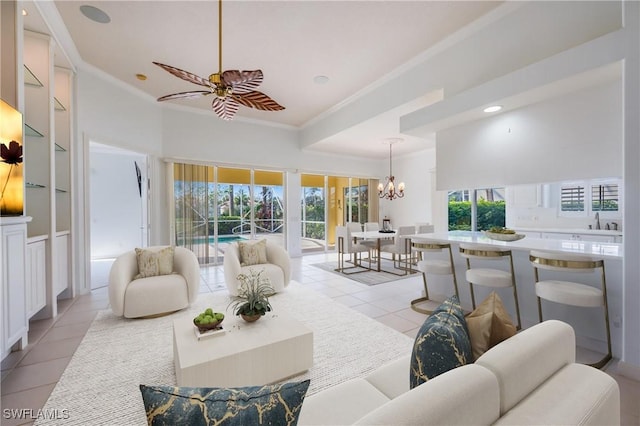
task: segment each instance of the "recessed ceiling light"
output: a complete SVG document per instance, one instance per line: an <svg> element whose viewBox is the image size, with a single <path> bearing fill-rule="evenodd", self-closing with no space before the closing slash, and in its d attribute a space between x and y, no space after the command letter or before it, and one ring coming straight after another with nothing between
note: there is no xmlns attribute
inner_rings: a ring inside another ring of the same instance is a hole
<svg viewBox="0 0 640 426"><path fill-rule="evenodd" d="M22 16L27 16L28 14L27 10L26 9L22 9Z"/></svg>
<svg viewBox="0 0 640 426"><path fill-rule="evenodd" d="M110 22L111 18L103 11L93 6L87 5L80 6L80 10L84 16L93 21L96 22L105 24Z"/></svg>
<svg viewBox="0 0 640 426"><path fill-rule="evenodd" d="M135 75L138 80L145 81L147 78L147 76L143 74L139 73Z"/></svg>
<svg viewBox="0 0 640 426"><path fill-rule="evenodd" d="M326 76L322 75L318 75L313 78L314 83L321 85L327 84L329 82L329 78Z"/></svg>
<svg viewBox="0 0 640 426"><path fill-rule="evenodd" d="M502 106L498 105L493 105L495 106L490 106L484 109L485 110L483 111L487 113L496 112L502 109Z"/></svg>

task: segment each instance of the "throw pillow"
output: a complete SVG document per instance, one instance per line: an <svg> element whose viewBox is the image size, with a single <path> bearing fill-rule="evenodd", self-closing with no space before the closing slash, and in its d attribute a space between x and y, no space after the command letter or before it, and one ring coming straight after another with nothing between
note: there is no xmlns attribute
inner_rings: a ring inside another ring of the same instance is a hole
<svg viewBox="0 0 640 426"><path fill-rule="evenodd" d="M517 330L504 306L502 300L494 290L477 308L466 317L472 349L474 361L489 349L506 339L516 334Z"/></svg>
<svg viewBox="0 0 640 426"><path fill-rule="evenodd" d="M262 239L256 242L243 242L239 241L238 245L240 257L240 262L241 266L247 266L259 264L263 264L267 263L267 256L266 252L267 244L266 239Z"/></svg>
<svg viewBox="0 0 640 426"><path fill-rule="evenodd" d="M138 273L134 278L136 279L154 276L171 274L173 271L174 246L169 246L159 249L145 249L137 248L135 249L138 267Z"/></svg>
<svg viewBox="0 0 640 426"><path fill-rule="evenodd" d="M207 388L140 385L144 405L149 426L173 425L187 425L191 426L206 425L232 426L257 425L297 425L298 418L310 381L305 381L271 385L233 388Z"/></svg>
<svg viewBox="0 0 640 426"><path fill-rule="evenodd" d="M458 298L454 295L443 303L428 317L419 330L415 340L411 359L410 378L410 385L411 389L449 370L472 362L471 346L463 311L460 305Z"/></svg>

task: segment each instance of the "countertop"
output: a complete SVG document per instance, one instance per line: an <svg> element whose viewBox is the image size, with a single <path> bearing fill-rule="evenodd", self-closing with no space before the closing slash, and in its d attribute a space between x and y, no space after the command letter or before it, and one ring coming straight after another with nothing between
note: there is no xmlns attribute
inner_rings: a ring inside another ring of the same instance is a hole
<svg viewBox="0 0 640 426"><path fill-rule="evenodd" d="M592 229L576 228L533 228L513 227L513 229L517 231L530 232L540 232L557 233L576 234L593 235L616 236L623 236L623 232L620 230Z"/></svg>
<svg viewBox="0 0 640 426"><path fill-rule="evenodd" d="M417 234L411 236L412 241L429 240L456 243L474 243L493 246L506 247L519 251L540 250L596 256L608 259L622 260L623 256L623 245L618 243L607 243L576 240L545 239L526 237L517 241L509 242L493 240L485 236L482 232L460 231L452 231L448 232L444 232Z"/></svg>

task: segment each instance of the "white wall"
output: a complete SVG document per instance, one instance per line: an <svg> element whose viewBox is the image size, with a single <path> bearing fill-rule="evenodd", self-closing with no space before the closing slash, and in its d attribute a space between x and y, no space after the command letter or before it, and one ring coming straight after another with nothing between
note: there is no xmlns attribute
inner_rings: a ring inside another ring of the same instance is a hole
<svg viewBox="0 0 640 426"><path fill-rule="evenodd" d="M314 172L363 177L371 177L376 169L377 161L337 155L324 155L303 150L299 147L298 130L280 127L262 125L236 120L229 122L221 120L212 113L195 112L172 108L166 108L163 112L162 128L163 138L163 155L168 158L205 162L272 168L303 172Z"/></svg>
<svg viewBox="0 0 640 426"><path fill-rule="evenodd" d="M90 176L91 246L91 259L98 259L113 258L126 251L145 245L142 238L143 216L142 197L139 192L135 165L136 161L143 174L146 167L145 156L133 153L113 152L106 152L98 146L92 144L90 159Z"/></svg>
<svg viewBox="0 0 640 426"><path fill-rule="evenodd" d="M418 152L407 156L393 157L393 173L396 179L396 185L402 181L406 184L405 197L390 201L386 199L380 199L380 218L389 217L394 228L406 225L412 225L418 222L425 222L434 223L433 211L434 201L437 196L434 192L435 164L435 150L431 149ZM382 183L389 172L388 159L380 162L376 175Z"/></svg>
<svg viewBox="0 0 640 426"><path fill-rule="evenodd" d="M151 170L151 197L149 201L150 217L150 244L158 244L169 241L169 231L166 216L166 192L164 188L164 170L159 159L162 146L162 125L161 108L153 102L151 97L136 94L112 78L103 76L98 70L79 68L77 74L74 103L77 114L76 144L73 150L73 162L75 190L73 201L74 220L72 234L75 275L81 292L90 290L91 281L88 267L90 250L89 193L90 141L96 142L142 153L147 153Z"/></svg>
<svg viewBox="0 0 640 426"><path fill-rule="evenodd" d="M436 137L437 157L437 189L458 189L500 187L507 185L550 182L574 179L613 177L622 177L622 98L621 81L616 81L570 94L470 123L454 127L438 132Z"/></svg>

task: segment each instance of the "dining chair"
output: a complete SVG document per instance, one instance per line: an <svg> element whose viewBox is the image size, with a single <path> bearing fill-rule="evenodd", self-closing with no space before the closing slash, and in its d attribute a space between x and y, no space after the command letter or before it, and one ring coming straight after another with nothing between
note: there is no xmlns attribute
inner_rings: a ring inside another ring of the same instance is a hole
<svg viewBox="0 0 640 426"><path fill-rule="evenodd" d="M380 247L380 259L383 253L391 253L395 268L404 270L404 275L412 272L411 259L411 241L410 236L415 234L415 226L400 226L397 231L392 244L387 244ZM404 256L404 266L402 266L403 260Z"/></svg>
<svg viewBox="0 0 640 426"><path fill-rule="evenodd" d="M345 226L337 226L335 234L336 236L336 249L338 253L338 266L337 271L347 275L360 272L364 272L371 269L371 258L369 255L369 268L367 269L362 266L362 253L369 253L370 248L360 243L354 243L349 227ZM346 254L353 255L353 262L354 266L345 268L344 265L344 257ZM354 272L344 272L351 269L362 269Z"/></svg>

